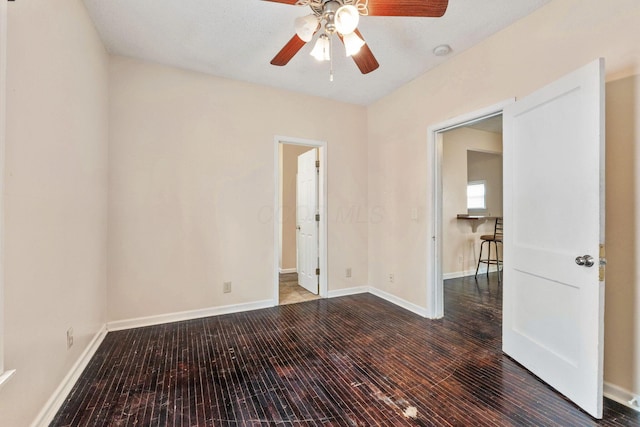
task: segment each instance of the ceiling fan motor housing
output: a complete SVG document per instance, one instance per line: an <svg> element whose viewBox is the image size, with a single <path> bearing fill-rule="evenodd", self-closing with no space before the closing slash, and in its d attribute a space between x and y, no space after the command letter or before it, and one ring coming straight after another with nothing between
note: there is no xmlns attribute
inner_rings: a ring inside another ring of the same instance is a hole
<svg viewBox="0 0 640 427"><path fill-rule="evenodd" d="M307 4L305 1L302 5L308 4L315 14L320 17L324 16L326 4L331 2L335 3L339 3L338 7L343 4L343 0L309 0ZM335 14L335 11L337 8L334 11Z"/></svg>
<svg viewBox="0 0 640 427"><path fill-rule="evenodd" d="M330 34L334 33L336 29L335 20L336 13L338 9L342 6L342 3L336 0L329 0L323 4L322 18L326 21L325 26L325 31Z"/></svg>

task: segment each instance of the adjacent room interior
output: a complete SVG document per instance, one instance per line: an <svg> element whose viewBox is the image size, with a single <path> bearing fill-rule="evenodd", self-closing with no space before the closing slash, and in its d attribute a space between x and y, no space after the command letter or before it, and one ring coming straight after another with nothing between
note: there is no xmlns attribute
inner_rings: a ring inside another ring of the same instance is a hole
<svg viewBox="0 0 640 427"><path fill-rule="evenodd" d="M318 255L319 241L319 223L315 218L319 213L318 177L319 173L319 154L317 148L303 145L279 144L279 153L281 161L279 169L280 179L281 205L279 209L280 238L279 263L279 304L286 304L308 301L319 298L319 276L314 273L319 267Z"/></svg>
<svg viewBox="0 0 640 427"><path fill-rule="evenodd" d="M480 254L481 236L494 233L495 218L502 217L503 212L502 199L502 115L497 115L443 133L442 181L443 252L443 278L448 279L475 275ZM496 271L497 265L481 264L479 273L487 273L487 267L491 267L490 271Z"/></svg>

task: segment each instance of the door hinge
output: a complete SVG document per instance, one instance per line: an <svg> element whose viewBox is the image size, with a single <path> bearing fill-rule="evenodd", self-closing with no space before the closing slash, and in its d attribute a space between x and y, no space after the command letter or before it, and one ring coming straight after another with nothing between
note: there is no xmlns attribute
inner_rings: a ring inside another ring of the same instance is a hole
<svg viewBox="0 0 640 427"><path fill-rule="evenodd" d="M318 222L320 221L320 214L316 214L315 217L315 221Z"/></svg>
<svg viewBox="0 0 640 427"><path fill-rule="evenodd" d="M320 270L321 269L317 268L316 268L315 272L316 270L316 275L320 275Z"/></svg>
<svg viewBox="0 0 640 427"><path fill-rule="evenodd" d="M320 167L320 161L318 160L317 159L315 163L317 169L318 168Z"/></svg>
<svg viewBox="0 0 640 427"><path fill-rule="evenodd" d="M600 244L599 249L599 279L600 283L605 281L606 271L606 262L607 264L606 256L606 251L605 246L604 244Z"/></svg>

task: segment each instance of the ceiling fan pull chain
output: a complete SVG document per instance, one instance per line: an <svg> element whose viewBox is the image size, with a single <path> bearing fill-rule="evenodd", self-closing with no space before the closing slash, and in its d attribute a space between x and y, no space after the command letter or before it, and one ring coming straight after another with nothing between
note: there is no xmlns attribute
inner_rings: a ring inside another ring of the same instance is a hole
<svg viewBox="0 0 640 427"><path fill-rule="evenodd" d="M333 51L332 45L333 41L332 34L330 34L329 37L329 49L330 69L330 74L329 81L332 82L333 82Z"/></svg>

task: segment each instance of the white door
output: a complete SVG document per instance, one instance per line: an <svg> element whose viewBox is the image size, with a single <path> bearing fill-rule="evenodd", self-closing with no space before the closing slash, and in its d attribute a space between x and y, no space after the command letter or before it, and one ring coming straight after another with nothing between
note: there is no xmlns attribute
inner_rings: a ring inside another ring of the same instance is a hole
<svg viewBox="0 0 640 427"><path fill-rule="evenodd" d="M599 249L604 239L604 60L601 59L504 108L504 199L505 203L503 351L596 418L602 418L604 282L599 279Z"/></svg>
<svg viewBox="0 0 640 427"><path fill-rule="evenodd" d="M297 268L299 284L314 294L318 295L318 276L316 272L318 265L318 223L315 218L318 213L318 171L316 165L316 149L312 149L298 157L298 165L296 195L296 213L298 233L297 244Z"/></svg>

